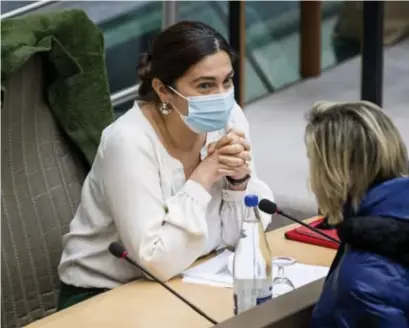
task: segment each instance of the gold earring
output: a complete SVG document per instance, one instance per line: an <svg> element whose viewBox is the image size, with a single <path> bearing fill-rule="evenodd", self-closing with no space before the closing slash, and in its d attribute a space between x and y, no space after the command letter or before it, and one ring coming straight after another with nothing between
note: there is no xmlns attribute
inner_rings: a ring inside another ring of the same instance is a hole
<svg viewBox="0 0 409 328"><path fill-rule="evenodd" d="M163 115L167 115L172 111L169 108L169 104L168 104L164 102L163 101L159 108L159 110Z"/></svg>

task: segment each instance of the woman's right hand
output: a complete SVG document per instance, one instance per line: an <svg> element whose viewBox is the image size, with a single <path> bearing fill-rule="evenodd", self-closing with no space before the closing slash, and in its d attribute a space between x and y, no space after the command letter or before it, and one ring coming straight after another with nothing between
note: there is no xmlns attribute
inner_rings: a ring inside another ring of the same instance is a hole
<svg viewBox="0 0 409 328"><path fill-rule="evenodd" d="M227 176L234 176L241 167L245 164L245 160L236 155L244 151L244 147L239 144L228 144L232 141L227 138L224 141L225 145L220 145L220 149L216 149L201 162L193 172L189 179L200 183L208 192L214 183ZM223 151L220 152L221 147Z"/></svg>

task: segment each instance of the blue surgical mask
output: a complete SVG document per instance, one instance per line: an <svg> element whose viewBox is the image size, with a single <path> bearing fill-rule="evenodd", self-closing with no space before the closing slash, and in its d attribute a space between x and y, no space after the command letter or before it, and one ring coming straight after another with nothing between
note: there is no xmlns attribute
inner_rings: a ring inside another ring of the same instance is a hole
<svg viewBox="0 0 409 328"><path fill-rule="evenodd" d="M182 119L189 128L196 133L201 134L216 131L225 128L230 118L233 109L235 105L234 91L233 87L224 93L215 94L200 96L185 97L171 87L170 88L177 94L188 101L188 115L186 116L182 114L178 111Z"/></svg>

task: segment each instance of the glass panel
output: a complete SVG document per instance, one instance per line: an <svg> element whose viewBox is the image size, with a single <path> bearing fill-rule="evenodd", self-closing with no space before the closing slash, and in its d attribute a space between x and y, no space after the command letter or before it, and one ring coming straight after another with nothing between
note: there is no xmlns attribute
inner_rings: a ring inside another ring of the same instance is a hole
<svg viewBox="0 0 409 328"><path fill-rule="evenodd" d="M299 1L246 1L246 46L245 99L246 103L253 101L279 89L292 84L300 80L299 69L299 32L300 6ZM138 82L136 68L140 54L148 50L153 37L160 32L162 23L162 1L103 1L61 1L40 10L45 11L69 8L82 8L90 17L104 31L107 68L111 93L122 90ZM333 38L334 29L345 1L322 1L322 69L329 68L359 52L359 41L339 37ZM181 20L196 20L208 23L228 39L228 1L179 1L179 16ZM131 106L131 102L118 106L117 110L122 112Z"/></svg>
<svg viewBox="0 0 409 328"><path fill-rule="evenodd" d="M342 1L337 13L330 19L323 23L323 25L327 24L332 26L333 35L331 40L332 46L332 54L336 63L339 63L359 54L361 50L360 39L360 32L359 26L362 21L358 18L362 17L362 2L348 1ZM322 42L326 42L325 38ZM324 31L325 27L323 27Z"/></svg>
<svg viewBox="0 0 409 328"><path fill-rule="evenodd" d="M299 69L299 24L300 14L299 1L246 1L246 46L245 99L246 103L253 101L300 80ZM99 25L104 33L105 41L107 68L111 93L122 90L138 82L136 67L141 53L148 51L150 43L155 35L160 32L162 23L162 1L115 1L115 7L112 1L89 1L58 2L58 8L83 8L94 22ZM342 40L333 41L333 32L343 1L322 1L322 68L326 69L355 54L357 49L356 44ZM196 20L208 23L228 39L228 1L179 1L179 16L181 20ZM116 111L122 112L130 108L131 102L117 106Z"/></svg>
<svg viewBox="0 0 409 328"><path fill-rule="evenodd" d="M1 1L1 13L4 14L11 11L18 9L31 4L35 2L36 1Z"/></svg>
<svg viewBox="0 0 409 328"><path fill-rule="evenodd" d="M141 54L149 50L149 45L155 35L160 32L162 23L162 1L116 1L114 6L129 6L128 10L117 16L113 19L108 20L100 26L104 33L106 53L106 60L111 94L129 87L139 82L137 75L137 67L139 60ZM132 101L116 106L116 111L120 114L129 109L132 105Z"/></svg>
<svg viewBox="0 0 409 328"><path fill-rule="evenodd" d="M246 17L246 69L245 76L246 80L245 99L246 103L253 101L279 89L300 81L299 66L299 51L300 33L299 29L300 17L300 1L245 1ZM227 38L228 24L228 1L213 1L209 2L197 1L182 1L180 5L180 18L183 19L203 21L211 25ZM343 2L339 1L322 1L322 70L334 66L337 62L332 37L335 24Z"/></svg>
<svg viewBox="0 0 409 328"><path fill-rule="evenodd" d="M251 2L246 2L246 17L249 22L247 24L247 44L253 53L256 60L274 88L276 90L296 82L301 79L299 72L300 33L299 29L300 17L300 6L299 1L276 1L272 2L256 1ZM332 44L332 36L337 14L341 6L341 1L322 1L322 61L321 65L323 69L333 66L336 62Z"/></svg>
<svg viewBox="0 0 409 328"><path fill-rule="evenodd" d="M347 46L348 51L343 55L340 56L338 49L334 40L335 28L340 18L340 15L346 2L347 1L323 1L322 14L323 17L321 26L322 32L321 44L322 46L322 55L321 68L324 70L338 64L344 60L351 58L359 53L360 47L356 47L356 44L353 40L353 44L352 48Z"/></svg>
<svg viewBox="0 0 409 328"><path fill-rule="evenodd" d="M214 28L219 32L228 40L228 1L212 1L208 2L202 1L184 1L179 3L180 9L180 20L193 20L205 22ZM249 102L262 96L268 92L268 90L262 81L260 74L255 63L251 53L247 53L245 63L246 67L245 78L246 78L245 101Z"/></svg>

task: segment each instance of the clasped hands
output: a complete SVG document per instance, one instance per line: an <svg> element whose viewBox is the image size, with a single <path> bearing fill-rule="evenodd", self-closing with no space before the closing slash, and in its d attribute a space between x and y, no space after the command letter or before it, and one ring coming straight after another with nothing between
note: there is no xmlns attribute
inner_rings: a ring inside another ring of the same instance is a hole
<svg viewBox="0 0 409 328"><path fill-rule="evenodd" d="M216 155L220 164L223 166L219 168L219 173L225 176L228 176L234 179L238 180L250 174L249 162L251 161L250 149L250 145L247 141L243 132L232 128L228 133L219 140L208 145L208 156Z"/></svg>
<svg viewBox="0 0 409 328"><path fill-rule="evenodd" d="M226 177L229 177L236 180L240 180L250 174L249 160L251 162L250 151L250 146L245 137L244 133L238 130L232 129L224 136L219 140L208 145L208 155L196 168L190 177L190 179L197 182L203 186L209 192L214 183ZM232 190L244 190L247 185L247 181L242 184L234 186L230 185L229 188Z"/></svg>

